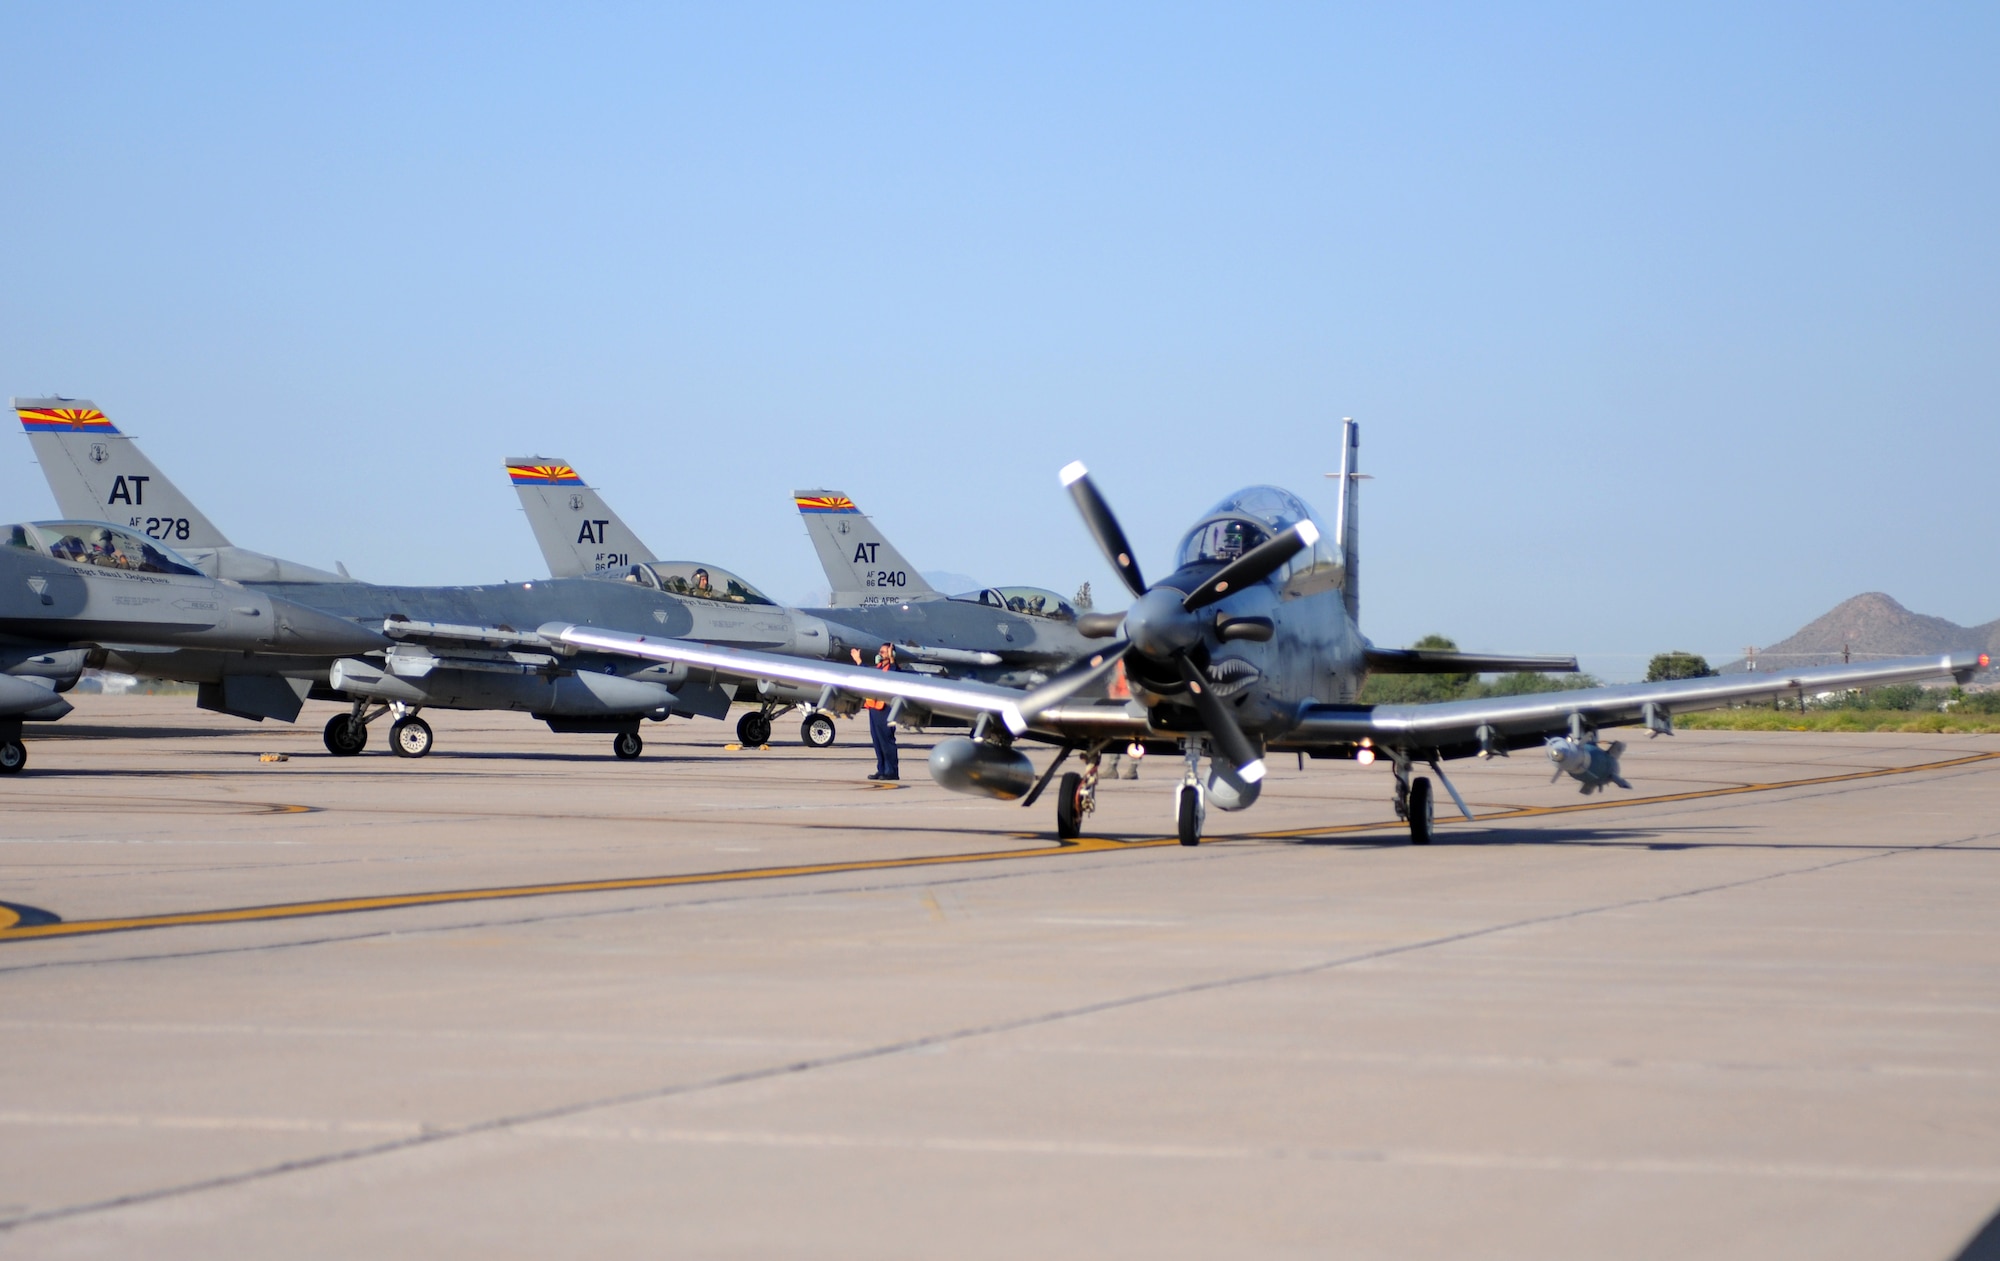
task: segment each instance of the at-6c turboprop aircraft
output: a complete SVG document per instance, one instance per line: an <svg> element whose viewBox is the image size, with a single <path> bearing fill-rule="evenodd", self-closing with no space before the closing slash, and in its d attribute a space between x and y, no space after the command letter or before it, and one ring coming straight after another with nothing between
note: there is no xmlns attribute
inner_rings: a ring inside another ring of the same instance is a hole
<svg viewBox="0 0 2000 1261"><path fill-rule="evenodd" d="M1230 496L1196 522L1181 544L1173 574L1149 587L1113 514L1080 463L1061 474L1090 530L1136 599L1122 619L1098 618L1085 628L1117 640L1029 692L968 681L925 679L830 663L807 663L573 625L542 627L543 637L589 651L617 653L730 675L823 686L970 717L974 735L942 741L929 757L932 776L946 788L1031 804L1071 751L1082 751L1085 771L1064 775L1057 802L1057 833L1074 837L1094 803L1096 759L1119 742L1179 744L1187 766L1174 798L1179 839L1197 845L1208 805L1235 811L1255 803L1269 752L1296 751L1322 758L1391 760L1397 809L1416 844L1431 840L1433 816L1430 782L1411 768L1428 764L1469 819L1471 815L1441 772L1442 760L1538 746L1588 792L1622 780L1618 745L1600 746L1599 728L1635 724L1669 734L1672 712L1792 693L1970 674L1981 662L1965 654L1762 675L1699 679L1431 704L1372 706L1351 701L1372 663L1407 664L1370 646L1358 631L1355 541L1358 428L1345 426L1337 523L1330 541L1301 500L1276 487L1254 487ZM1075 702L1072 698L1123 659L1133 701ZM1041 777L1013 743L1022 736L1060 744L1063 749ZM1511 659L1464 654L1447 668L1490 670L1522 668Z"/></svg>

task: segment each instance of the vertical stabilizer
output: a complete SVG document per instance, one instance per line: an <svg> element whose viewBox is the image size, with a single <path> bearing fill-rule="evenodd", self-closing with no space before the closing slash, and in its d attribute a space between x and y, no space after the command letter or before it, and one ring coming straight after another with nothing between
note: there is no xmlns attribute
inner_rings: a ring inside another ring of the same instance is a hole
<svg viewBox="0 0 2000 1261"><path fill-rule="evenodd" d="M1339 476L1339 497L1335 527L1336 547L1341 553L1344 569L1343 599L1349 619L1359 625L1358 540L1358 491L1362 477L1358 469L1358 423L1350 418L1343 420L1343 443Z"/></svg>
<svg viewBox="0 0 2000 1261"><path fill-rule="evenodd" d="M134 439L121 433L95 405L86 400L14 398L12 404L25 429L62 515L73 518L108 521L132 527L181 550L227 548L230 542L138 448Z"/></svg>
<svg viewBox="0 0 2000 1261"><path fill-rule="evenodd" d="M831 604L836 607L935 599L940 596L846 495L831 490L795 490L795 502L818 554L831 589Z"/></svg>
<svg viewBox="0 0 2000 1261"><path fill-rule="evenodd" d="M553 577L570 577L620 569L631 564L658 559L654 552L643 543L566 462L549 456L508 457L506 467Z"/></svg>

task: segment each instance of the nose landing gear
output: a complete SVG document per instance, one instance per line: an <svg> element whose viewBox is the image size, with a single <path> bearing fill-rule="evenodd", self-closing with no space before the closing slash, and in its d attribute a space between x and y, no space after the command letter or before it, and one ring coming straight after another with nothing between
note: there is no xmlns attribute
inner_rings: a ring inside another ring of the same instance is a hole
<svg viewBox="0 0 2000 1261"><path fill-rule="evenodd" d="M1203 741L1191 738L1185 743L1186 771L1176 796L1176 820L1179 843L1186 847L1199 846L1206 810L1205 794L1199 779L1199 764L1203 751Z"/></svg>

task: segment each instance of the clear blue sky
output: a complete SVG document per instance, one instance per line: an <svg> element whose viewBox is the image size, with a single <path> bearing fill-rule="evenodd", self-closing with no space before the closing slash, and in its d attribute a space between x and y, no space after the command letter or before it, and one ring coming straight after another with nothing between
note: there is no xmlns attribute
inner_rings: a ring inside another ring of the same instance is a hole
<svg viewBox="0 0 2000 1261"><path fill-rule="evenodd" d="M1059 587L1115 585L1057 486L1056 469L1080 456L1097 472L1154 574L1191 516L1241 483L1277 481L1326 506L1339 416L1365 422L1365 631L1388 645L1437 629L1484 650L1574 651L1612 678L1670 646L1730 656L1869 588L1963 623L2000 617L1993 557L2000 514L2000 7L1812 5L1783 6L568 6L155 8L12 4L0 16L9 77L0 129L10 194L0 201L0 378L9 393L93 397L241 544L385 581L466 582L542 572L500 460L529 451L568 457L659 550L723 563L784 598L822 581L788 492L819 484L850 491L922 567ZM0 459L0 517L54 511L22 437Z"/></svg>

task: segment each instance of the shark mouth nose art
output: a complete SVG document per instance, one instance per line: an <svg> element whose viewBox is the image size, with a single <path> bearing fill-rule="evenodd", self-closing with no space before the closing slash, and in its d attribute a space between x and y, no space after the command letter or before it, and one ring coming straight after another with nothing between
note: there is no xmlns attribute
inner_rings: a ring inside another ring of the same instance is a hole
<svg viewBox="0 0 2000 1261"><path fill-rule="evenodd" d="M1211 682L1211 691L1219 697L1227 698L1236 694L1261 678L1261 672L1247 662L1239 659L1224 659L1211 662L1208 672Z"/></svg>

